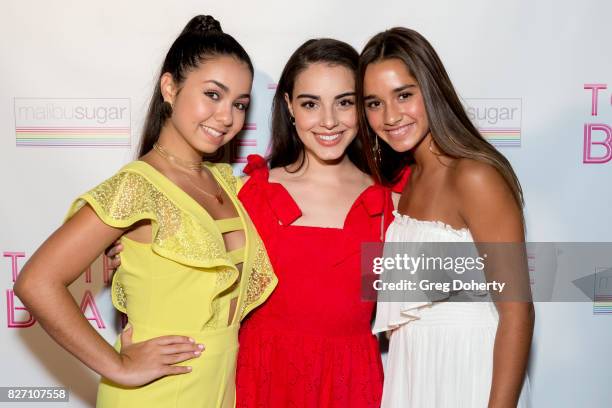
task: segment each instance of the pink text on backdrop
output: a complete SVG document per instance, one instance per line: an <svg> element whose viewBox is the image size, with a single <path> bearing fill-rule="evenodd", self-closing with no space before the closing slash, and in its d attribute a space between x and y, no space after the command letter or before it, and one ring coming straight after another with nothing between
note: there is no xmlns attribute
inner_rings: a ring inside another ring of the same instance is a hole
<svg viewBox="0 0 612 408"><path fill-rule="evenodd" d="M583 163L596 164L601 164L609 162L612 158L612 126L604 123L584 123L584 130ZM608 89L606 84L585 84L583 89L591 91L591 116L599 116L599 101L600 91ZM612 107L612 94L609 101ZM594 149L595 145L598 148Z"/></svg>
<svg viewBox="0 0 612 408"><path fill-rule="evenodd" d="M32 315L24 306L18 303L19 299L15 295L13 289L7 289L5 293L6 305L7 328L27 328L32 326L36 323L36 319ZM96 304L95 298L90 290L85 290L81 299L80 308L86 319L90 321L94 321L99 329L105 329L106 325ZM25 252L15 251L3 251L3 257L10 258L11 279L13 283L16 281L20 270L19 258L25 258ZM107 258L103 256L102 262L94 264L101 265L101 272L103 281L105 285L110 284L112 268ZM92 284L92 266L89 266L84 272L84 280L86 284Z"/></svg>

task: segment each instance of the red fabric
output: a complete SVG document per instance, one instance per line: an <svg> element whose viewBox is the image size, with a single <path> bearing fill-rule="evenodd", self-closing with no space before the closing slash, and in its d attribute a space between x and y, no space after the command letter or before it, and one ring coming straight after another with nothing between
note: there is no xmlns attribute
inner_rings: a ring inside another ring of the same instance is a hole
<svg viewBox="0 0 612 408"><path fill-rule="evenodd" d="M411 171L411 167L409 166L405 166L400 173L398 180L391 188L393 192L401 194L403 192L404 188L410 177Z"/></svg>
<svg viewBox="0 0 612 408"><path fill-rule="evenodd" d="M286 408L290 407L323 408L376 408L380 406L383 377L382 367L377 340L371 333L371 321L375 303L361 300L360 248L362 242L381 242L381 214L385 213L383 229L392 221L392 203L389 189L377 185L367 188L355 201L341 229L289 225L301 216L301 211L282 184L268 182L268 171L265 160L259 156L251 155L245 171L251 176L238 194L264 242L279 282L271 297L243 322L240 334L240 348L237 366L237 408Z"/></svg>

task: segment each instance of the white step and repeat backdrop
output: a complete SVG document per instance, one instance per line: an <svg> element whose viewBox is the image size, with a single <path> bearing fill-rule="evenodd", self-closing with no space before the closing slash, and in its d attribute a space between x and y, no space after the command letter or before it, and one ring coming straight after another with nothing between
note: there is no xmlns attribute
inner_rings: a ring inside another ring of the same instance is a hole
<svg viewBox="0 0 612 408"><path fill-rule="evenodd" d="M361 2L315 0L306 2L198 1L166 2L109 0L105 2L6 0L0 14L0 186L0 288L3 294L0 303L0 386L64 386L70 388L70 402L51 406L90 407L95 399L97 377L49 339L12 293L12 284L22 265L39 245L60 223L72 199L107 177L134 157L146 106L164 53L187 21L195 14L213 14L250 52L256 68L253 105L248 122L231 157L238 173L247 154L266 152L270 105L275 83L287 58L299 44L311 37L338 37L360 49L372 34L395 25L417 29L429 39L440 54L474 121L513 163L525 191L529 241L573 242L612 242L612 62L610 26L612 3L607 0L544 0L538 1L452 0ZM537 303L537 324L530 366L534 407L612 407L609 370L612 359L612 310L607 303ZM107 340L113 339L119 324L111 307L107 286L109 271L101 258L70 288L85 315Z"/></svg>

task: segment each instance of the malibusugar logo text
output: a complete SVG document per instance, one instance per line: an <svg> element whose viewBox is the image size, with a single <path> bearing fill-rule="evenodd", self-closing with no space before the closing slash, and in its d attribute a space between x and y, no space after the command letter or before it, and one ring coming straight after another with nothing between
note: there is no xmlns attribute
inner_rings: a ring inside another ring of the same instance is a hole
<svg viewBox="0 0 612 408"><path fill-rule="evenodd" d="M71 286L71 290L77 301L80 299L79 305L82 312L86 319L94 323L98 329L106 329L107 327L97 306L96 301L91 289L93 282L92 275L101 275L104 285L109 284L111 278L112 270L106 257L102 256L86 270L80 279L82 279L81 285L75 285L77 282L72 284L78 288ZM7 327L13 329L23 329L35 325L36 320L28 310L22 305L12 289L5 289L6 307ZM26 254L22 251L3 251L3 257L2 270L9 269L12 283L16 282L20 269L25 262ZM91 271L100 272L98 274Z"/></svg>
<svg viewBox="0 0 612 408"><path fill-rule="evenodd" d="M130 128L131 124L130 99L126 98L27 98L15 97L14 102L16 146L57 147L130 147Z"/></svg>
<svg viewBox="0 0 612 408"><path fill-rule="evenodd" d="M584 140L583 151L583 163L588 164L601 164L606 163L612 160L612 126L603 122L601 119L603 109L609 114L612 107L612 93L606 92L607 88L607 84L597 83L591 83L589 84L584 84L584 89L591 93L590 106L590 110L591 120L584 124L583 136ZM604 108L600 108L600 101L604 101Z"/></svg>
<svg viewBox="0 0 612 408"><path fill-rule="evenodd" d="M497 147L521 147L522 98L470 98L464 100L466 105L466 111L470 119L478 129L483 136L492 144Z"/></svg>

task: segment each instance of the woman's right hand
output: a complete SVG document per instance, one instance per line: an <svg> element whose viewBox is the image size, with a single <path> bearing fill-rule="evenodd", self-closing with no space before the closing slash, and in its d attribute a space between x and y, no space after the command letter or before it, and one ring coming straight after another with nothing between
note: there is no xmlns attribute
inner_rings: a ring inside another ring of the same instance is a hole
<svg viewBox="0 0 612 408"><path fill-rule="evenodd" d="M164 376L183 374L191 372L191 367L174 365L178 363L199 357L204 349L204 345L196 344L194 340L188 337L171 335L158 337L141 342L133 343L132 338L133 329L129 324L121 334L121 349L119 354L121 363L120 369L115 378L111 378L114 382L126 386L134 387L144 385Z"/></svg>

